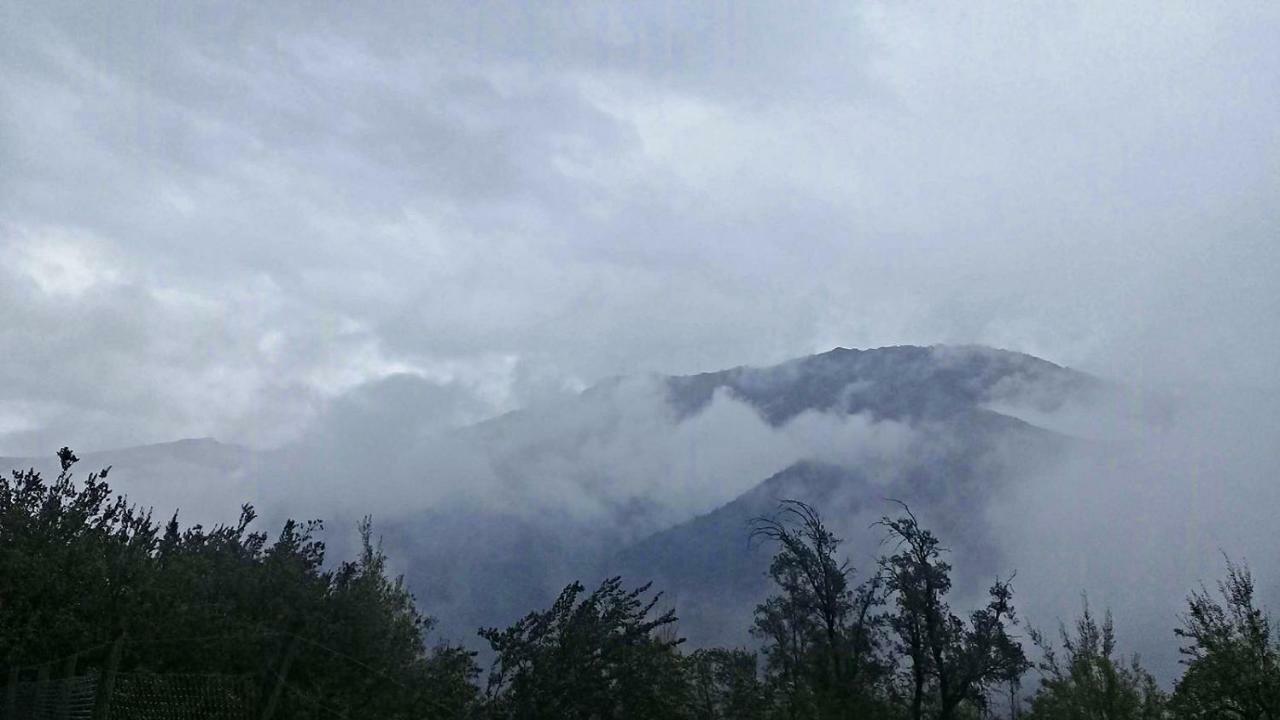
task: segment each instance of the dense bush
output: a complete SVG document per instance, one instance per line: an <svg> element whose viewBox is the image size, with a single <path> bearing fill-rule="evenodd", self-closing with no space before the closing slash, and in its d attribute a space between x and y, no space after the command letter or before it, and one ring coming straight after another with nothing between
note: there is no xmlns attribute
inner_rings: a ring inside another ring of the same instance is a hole
<svg viewBox="0 0 1280 720"><path fill-rule="evenodd" d="M318 706L355 717L455 717L467 713L478 696L473 681L477 673L471 654L454 647L426 648L425 637L433 622L419 613L402 582L385 576L385 557L374 544L369 523L362 525L363 548L359 559L325 568L323 544L313 537L320 524L287 522L272 542L264 532L251 530L255 512L246 505L237 524L181 529L176 516L161 529L148 514L110 492L105 469L77 483L70 472L77 458L66 448L59 454L62 472L50 482L31 469L0 479L0 656L12 664L38 663L110 644L123 637L121 668L131 671L244 675L261 679L265 698L282 670L288 667L287 688L275 717L313 717ZM86 653L81 664L101 662L106 653Z"/></svg>

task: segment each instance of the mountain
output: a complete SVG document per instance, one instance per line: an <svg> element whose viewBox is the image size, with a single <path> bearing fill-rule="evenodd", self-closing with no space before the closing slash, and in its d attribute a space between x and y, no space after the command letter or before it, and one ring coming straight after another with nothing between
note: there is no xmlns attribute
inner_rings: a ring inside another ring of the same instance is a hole
<svg viewBox="0 0 1280 720"><path fill-rule="evenodd" d="M169 467L195 468L223 475L236 472L253 453L247 448L237 445L222 443L211 438L193 438L128 448L78 453L83 465L98 468L110 466L121 466L140 471L145 468L149 476L160 477ZM42 470L57 467L57 461L52 453L47 457L0 457L0 463L15 468L35 467Z"/></svg>
<svg viewBox="0 0 1280 720"><path fill-rule="evenodd" d="M895 502L907 502L967 559L966 575L973 580L999 572L999 545L980 520L988 499L1027 468L1050 463L1082 447L1081 442L988 409L989 405L1028 409L1036 414L1053 413L1069 403L1090 401L1115 390L1101 380L1028 355L979 347L902 347L861 351L841 348L767 368L740 368L668 380L672 401L681 417L691 417L704 410L717 393L727 393L752 405L773 426L785 425L805 413L866 414L878 420L903 422L915 431L908 446L888 464L848 466L801 459L718 508L630 545L607 562L619 573L656 582L680 608L683 631L695 645L740 642L754 605L768 593L767 568L773 549L749 541L753 521L775 513L782 499L800 500L820 509L827 523L843 538L857 565L870 574L881 535L874 522L899 510Z"/></svg>
<svg viewBox="0 0 1280 720"><path fill-rule="evenodd" d="M432 409L414 406L422 398L440 397L421 378L398 376L340 403L300 441L278 450L260 452L204 439L83 455L82 472L113 464L112 485L162 513L179 506L187 522L231 521L241 501L256 502L267 519L325 517L334 555L346 556L356 520L370 512L390 554L427 612L439 616L444 636L471 641L476 626L505 624L547 601L568 581L619 574L636 583L652 579L678 603L684 633L696 642L740 641L753 603L766 591L763 575L771 550L747 544L750 519L772 512L781 497L810 501L847 540L854 562L865 568L878 545L874 521L894 509L887 497L907 501L972 561L967 577L980 578L999 568L996 544L986 532L982 514L990 496L1025 472L1081 447L1081 442L1027 421L1119 391L1101 380L1029 355L983 347L905 346L863 350L841 348L768 367L740 367L696 376L617 378L571 396L462 428L441 431ZM0 459L4 466L54 468L50 460Z"/></svg>
<svg viewBox="0 0 1280 720"><path fill-rule="evenodd" d="M1107 385L1098 379L1026 354L977 346L897 346L868 350L842 348L764 368L745 367L667 379L671 404L682 418L695 415L709 404L716 392L726 391L755 407L772 425L780 425L807 411L849 414L868 412L879 418L915 421L946 418L968 412L987 403L1016 398L1048 413L1070 400L1104 391Z"/></svg>
<svg viewBox="0 0 1280 720"><path fill-rule="evenodd" d="M606 563L614 572L651 581L668 592L680 611L683 632L695 646L741 642L743 630L751 625L751 610L768 592L767 570L774 548L750 540L754 521L776 514L781 500L798 500L818 508L828 526L846 541L845 548L863 579L873 572L883 533L875 522L901 512L900 502L908 504L964 561L956 587L976 591L995 574L1008 571L1000 564L1001 546L982 521L987 502L1030 466L1049 463L1080 447L1078 441L988 412L978 411L951 417L951 422L922 430L899 461L887 467L853 467L804 460L791 465L713 511L654 534L627 547Z"/></svg>
<svg viewBox="0 0 1280 720"><path fill-rule="evenodd" d="M214 523L220 521L231 521L258 476L261 454L242 446L220 442L210 438L195 438L113 450L77 452L80 461L73 470L77 478L110 467L108 478L113 490L162 513L181 508L184 522ZM46 457L0 457L0 470L35 468L47 477L56 476L60 469L52 449Z"/></svg>
<svg viewBox="0 0 1280 720"><path fill-rule="evenodd" d="M529 409L460 431L460 445L479 446L509 503L505 511L441 506L394 522L387 530L391 544L406 548L409 575L425 605L445 617L461 618L457 633L479 624L503 624L548 599L567 581L621 574L637 583L652 580L678 604L684 633L697 643L740 640L750 607L763 595L769 549L748 546L749 520L773 511L780 498L800 499L819 507L854 548L877 548L878 538L867 526L893 509L886 497L908 501L959 548L974 551L973 577L997 571L996 544L979 521L988 498L1025 469L1075 449L1081 443L993 409L991 405L1043 414L1111 392L1103 381L1028 355L979 347L905 347L864 350L838 349L769 367L741 367L713 373L661 378L636 386L623 379L600 384L560 407ZM678 482L652 482L652 476L664 473Z"/></svg>

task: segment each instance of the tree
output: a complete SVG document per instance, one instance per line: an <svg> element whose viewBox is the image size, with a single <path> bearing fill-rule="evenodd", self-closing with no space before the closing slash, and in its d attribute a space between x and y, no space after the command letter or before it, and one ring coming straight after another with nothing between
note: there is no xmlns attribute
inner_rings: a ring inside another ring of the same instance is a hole
<svg viewBox="0 0 1280 720"><path fill-rule="evenodd" d="M1174 631L1189 644L1181 648L1187 670L1175 686L1172 705L1178 716L1187 718L1270 719L1280 718L1280 651L1273 638L1270 618L1254 604L1254 581L1248 568L1228 561L1226 578L1218 583L1220 600L1203 587L1188 598L1188 611L1183 617L1183 626Z"/></svg>
<svg viewBox="0 0 1280 720"><path fill-rule="evenodd" d="M1043 659L1038 666L1042 675L1040 686L1032 700L1028 720L1158 720L1166 716L1166 698L1153 677L1142 668L1136 655L1128 661L1115 654L1115 640L1111 612L1107 612L1100 626L1094 617L1085 598L1081 615L1076 621L1073 636L1064 624L1059 627L1062 655L1043 634L1033 630L1029 634L1042 652Z"/></svg>
<svg viewBox="0 0 1280 720"><path fill-rule="evenodd" d="M888 621L898 639L899 649L909 666L910 718L922 720L927 704L940 720L952 719L963 704L983 706L987 687L1020 674L1029 666L1019 643L1009 634L1008 627L1016 623L1010 582L998 580L990 587L988 606L972 613L967 622L952 613L946 598L951 588L950 565L941 558L944 550L933 533L921 527L911 510L904 504L904 515L896 519L883 518L881 522L898 551L880 560L881 570L896 606Z"/></svg>
<svg viewBox="0 0 1280 720"><path fill-rule="evenodd" d="M548 610L531 613L506 630L482 629L479 634L490 643L495 656L488 681L487 696L491 717L523 720L642 718L680 718L686 706L686 689L678 647L683 639L664 636L662 630L676 623L675 611L655 612L661 592L646 600L649 583L628 591L617 576L604 581L596 590L583 598L584 588L578 581L567 586Z"/></svg>
<svg viewBox="0 0 1280 720"><path fill-rule="evenodd" d="M0 661L12 666L38 664L124 639L119 668L132 673L250 675L271 688L282 656L289 654L291 671L275 717L282 719L312 717L322 710L385 718L452 718L468 712L476 693L473 654L454 647L426 648L425 636L433 621L419 613L401 580L386 578L386 558L373 542L371 522L362 523L363 552L357 560L326 570L324 545L316 536L320 523L286 521L273 543L264 532L250 530L257 514L246 504L235 524L182 528L175 515L161 530L145 512L110 492L106 469L78 483L72 476L76 455L65 448L59 454L61 473L51 482L32 469L0 478ZM79 657L82 672L104 661L104 652Z"/></svg>
<svg viewBox="0 0 1280 720"><path fill-rule="evenodd" d="M755 653L739 649L698 649L686 658L686 672L690 686L690 715L696 720L763 720L768 703L767 692L757 675L757 657Z"/></svg>
<svg viewBox="0 0 1280 720"><path fill-rule="evenodd" d="M326 646L341 648L347 662L329 666L338 676L316 672L307 674L308 690L329 707L345 707L349 716L388 718L401 717L461 717L473 709L479 698L474 682L479 672L473 652L449 645L428 649L425 638L436 622L420 613L401 576L391 579L386 573L387 557L373 538L372 519L366 516L360 523L361 553L356 560L342 563L332 575L322 626L308 630Z"/></svg>
<svg viewBox="0 0 1280 720"><path fill-rule="evenodd" d="M751 536L776 542L778 548L768 571L779 591L756 608L754 634L765 640L764 651L772 684L786 716L844 717L871 710L877 698L877 683L882 679L886 665L879 656L880 643L879 616L874 613L882 601L878 576L855 588L849 584L853 571L846 560L836 558L841 541L827 528L815 508L796 500L783 500L775 516L756 519Z"/></svg>
<svg viewBox="0 0 1280 720"><path fill-rule="evenodd" d="M79 459L65 446L58 453L60 474L50 482L33 469L12 472L9 477L0 476L0 659L60 657L114 638L132 614L142 588L151 578L148 561L154 548L157 531L148 514L113 496L106 481L110 467L89 475L81 485L73 477L72 468Z"/></svg>

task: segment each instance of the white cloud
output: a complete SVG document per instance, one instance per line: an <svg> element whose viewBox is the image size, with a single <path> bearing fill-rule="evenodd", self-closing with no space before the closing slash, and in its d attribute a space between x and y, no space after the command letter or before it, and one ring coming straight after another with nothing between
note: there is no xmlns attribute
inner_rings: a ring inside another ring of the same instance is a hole
<svg viewBox="0 0 1280 720"><path fill-rule="evenodd" d="M4 238L0 240L0 249L4 249L18 275L33 283L43 294L75 299L98 285L121 283L122 273L108 257L101 241L89 234L56 227L36 228L23 228L11 227L3 230Z"/></svg>

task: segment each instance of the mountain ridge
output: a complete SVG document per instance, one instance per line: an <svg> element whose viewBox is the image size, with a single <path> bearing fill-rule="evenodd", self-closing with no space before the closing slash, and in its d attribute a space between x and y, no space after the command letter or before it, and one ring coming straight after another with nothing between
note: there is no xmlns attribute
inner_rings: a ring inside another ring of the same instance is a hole
<svg viewBox="0 0 1280 720"><path fill-rule="evenodd" d="M1013 481L1016 468L1063 452L1073 440L986 405L1020 403L1050 412L1076 399L1107 392L1107 382L1030 355L980 346L937 345L858 349L840 348L763 367L744 366L691 375L609 379L548 405L533 406L424 438L411 427L358 428L375 442L362 445L331 434L281 450L257 451L205 438L83 454L85 468L110 459L132 500L158 506L165 497L182 504L221 502L229 513L248 497L226 502L219 492L270 492L272 518L329 507L326 517L336 529L351 525L377 501L394 509L378 516L380 532L402 551L392 553L425 608L445 621L441 632L467 636L476 626L504 624L547 599L565 581L620 571L638 580L655 580L686 604L681 611L692 638L716 639L715 625L728 617L716 594L732 596L739 615L761 591L762 556L744 550L746 522L789 493L823 506L841 528L888 496L905 498L927 514L943 507L978 509L993 490ZM980 530L956 527L944 517L939 528L978 548L986 546ZM724 578L749 578L736 585L716 585L716 562L736 569ZM345 536L330 534L340 556Z"/></svg>

